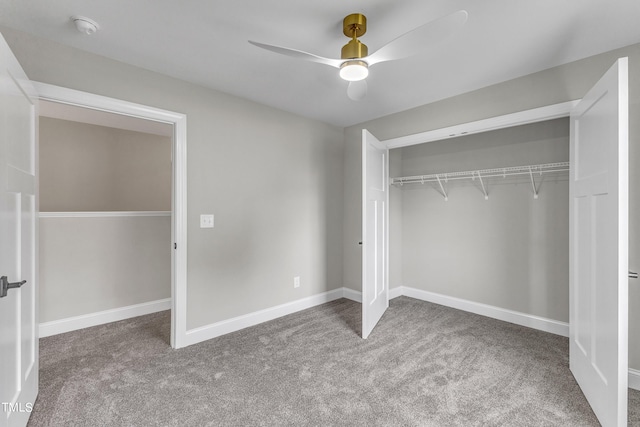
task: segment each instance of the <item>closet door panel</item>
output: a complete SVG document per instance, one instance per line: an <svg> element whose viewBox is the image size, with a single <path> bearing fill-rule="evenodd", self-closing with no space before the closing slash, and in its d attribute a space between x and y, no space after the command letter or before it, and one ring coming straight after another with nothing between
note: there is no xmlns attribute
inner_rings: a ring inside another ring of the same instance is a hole
<svg viewBox="0 0 640 427"><path fill-rule="evenodd" d="M367 131L363 130L362 154L363 158L363 215L362 222L363 226L362 287L362 338L367 338L388 307L388 199L389 195L388 182L388 148Z"/></svg>

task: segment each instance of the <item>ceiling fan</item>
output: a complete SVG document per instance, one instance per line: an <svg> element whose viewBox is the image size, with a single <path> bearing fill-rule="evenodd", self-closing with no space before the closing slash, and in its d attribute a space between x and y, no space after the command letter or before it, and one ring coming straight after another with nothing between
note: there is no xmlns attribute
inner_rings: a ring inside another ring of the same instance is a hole
<svg viewBox="0 0 640 427"><path fill-rule="evenodd" d="M294 49L251 41L248 42L260 48L291 57L327 65L339 69L339 74L341 78L349 82L347 94L350 99L357 101L363 99L367 92L367 84L365 80L369 73L369 68L378 63L400 59L415 55L427 49L430 44L451 34L466 22L468 14L465 10L460 10L422 25L396 38L369 55L367 46L357 39L365 34L367 29L367 21L365 15L357 13L348 15L343 21L343 34L352 39L342 47L341 59L331 59Z"/></svg>

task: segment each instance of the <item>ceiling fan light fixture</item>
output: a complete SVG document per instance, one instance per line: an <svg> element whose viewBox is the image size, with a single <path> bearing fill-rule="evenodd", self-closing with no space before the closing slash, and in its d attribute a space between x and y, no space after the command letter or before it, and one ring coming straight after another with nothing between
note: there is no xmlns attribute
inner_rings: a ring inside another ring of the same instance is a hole
<svg viewBox="0 0 640 427"><path fill-rule="evenodd" d="M368 69L368 65L365 61L359 60L350 60L344 62L340 67L340 71L339 73L341 78L347 81L358 81L363 80L367 77L369 73Z"/></svg>

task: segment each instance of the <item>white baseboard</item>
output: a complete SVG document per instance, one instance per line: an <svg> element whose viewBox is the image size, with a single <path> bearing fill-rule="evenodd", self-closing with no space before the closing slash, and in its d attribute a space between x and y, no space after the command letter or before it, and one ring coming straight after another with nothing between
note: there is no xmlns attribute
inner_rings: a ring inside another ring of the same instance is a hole
<svg viewBox="0 0 640 427"><path fill-rule="evenodd" d="M185 345L191 345L233 332L268 321L306 309L345 297L345 287L315 295L280 305L233 318L186 331L186 341Z"/></svg>
<svg viewBox="0 0 640 427"><path fill-rule="evenodd" d="M344 287L343 290L343 297L350 300L360 303L362 302L362 293L359 291ZM389 299L393 299L403 295L401 294L402 287L397 287L389 290Z"/></svg>
<svg viewBox="0 0 640 427"><path fill-rule="evenodd" d="M394 299L403 295L403 287L401 286L399 287L397 287L389 289L389 300Z"/></svg>
<svg viewBox="0 0 640 427"><path fill-rule="evenodd" d="M640 370L629 368L628 385L629 388L640 391Z"/></svg>
<svg viewBox="0 0 640 427"><path fill-rule="evenodd" d="M344 298L360 303L362 302L362 293L346 287L343 287L343 298Z"/></svg>
<svg viewBox="0 0 640 427"><path fill-rule="evenodd" d="M389 290L389 299L393 299L401 296L405 296L453 308L520 325L567 337L569 336L569 327L568 323L563 322L523 313L475 302L417 289L404 286L399 286ZM348 289L349 295L344 297L359 302L361 301L361 293L354 290Z"/></svg>
<svg viewBox="0 0 640 427"><path fill-rule="evenodd" d="M569 324L567 323L493 306L476 302L431 292L402 286L402 295L421 300L430 302L465 311L535 329L567 337L569 336Z"/></svg>
<svg viewBox="0 0 640 427"><path fill-rule="evenodd" d="M171 298L159 300L103 311L42 323L39 324L39 337L41 338L68 332L117 321L171 309Z"/></svg>

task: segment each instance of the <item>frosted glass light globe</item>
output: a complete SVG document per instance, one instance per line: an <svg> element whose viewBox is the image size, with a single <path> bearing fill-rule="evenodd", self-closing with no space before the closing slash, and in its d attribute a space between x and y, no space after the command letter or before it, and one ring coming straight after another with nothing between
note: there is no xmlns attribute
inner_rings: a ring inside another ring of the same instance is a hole
<svg viewBox="0 0 640 427"><path fill-rule="evenodd" d="M358 60L350 60L345 62L341 65L339 74L341 78L347 81L359 81L365 79L368 75L368 66L366 62Z"/></svg>

